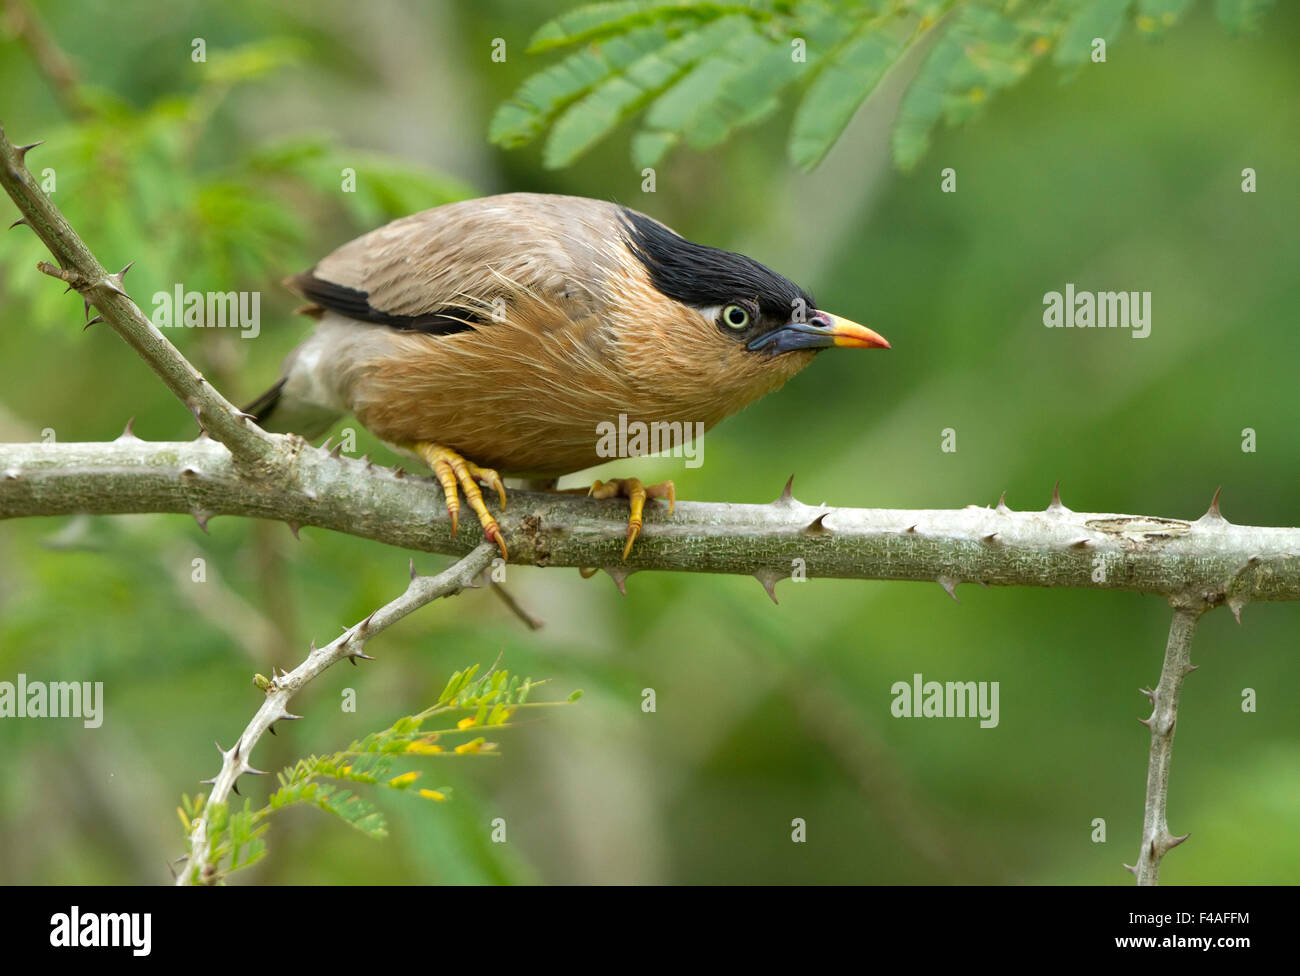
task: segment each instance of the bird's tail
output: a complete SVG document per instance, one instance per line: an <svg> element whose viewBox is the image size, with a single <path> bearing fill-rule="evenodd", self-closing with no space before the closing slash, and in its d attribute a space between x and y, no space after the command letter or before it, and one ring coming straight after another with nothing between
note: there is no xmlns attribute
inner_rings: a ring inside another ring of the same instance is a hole
<svg viewBox="0 0 1300 976"><path fill-rule="evenodd" d="M271 387L243 408L243 412L254 417L259 425L268 430L272 429L267 423L274 412L281 398L287 377L282 377Z"/></svg>
<svg viewBox="0 0 1300 976"><path fill-rule="evenodd" d="M323 434L342 416L341 412L297 400L285 390L288 377L284 377L246 406L244 412L254 417L259 426L270 432L296 433L312 441Z"/></svg>

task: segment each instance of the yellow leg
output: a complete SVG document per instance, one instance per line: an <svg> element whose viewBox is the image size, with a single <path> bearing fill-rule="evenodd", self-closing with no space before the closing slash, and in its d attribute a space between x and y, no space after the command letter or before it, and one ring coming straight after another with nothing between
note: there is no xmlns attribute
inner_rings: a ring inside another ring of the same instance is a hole
<svg viewBox="0 0 1300 976"><path fill-rule="evenodd" d="M443 488L454 537L458 529L459 491L463 491L470 508L476 513L486 537L498 545L503 558L508 558L507 546L497 521L488 511L478 484L481 483L497 491L502 511L506 508L506 493L501 478L495 470L478 466L451 449L427 442L415 443L412 448L432 470Z"/></svg>
<svg viewBox="0 0 1300 976"><path fill-rule="evenodd" d="M628 498L630 511L627 530L626 543L622 558L626 560L631 551L633 544L641 531L644 506L647 498L668 499L670 516L675 508L675 487L672 481L666 481L656 485L644 486L638 478L614 479L607 482L595 481L588 493L594 497L604 499L622 496Z"/></svg>

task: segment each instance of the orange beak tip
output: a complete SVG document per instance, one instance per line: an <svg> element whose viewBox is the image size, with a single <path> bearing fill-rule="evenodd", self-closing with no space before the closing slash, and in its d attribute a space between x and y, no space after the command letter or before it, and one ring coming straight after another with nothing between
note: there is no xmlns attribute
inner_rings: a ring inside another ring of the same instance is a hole
<svg viewBox="0 0 1300 976"><path fill-rule="evenodd" d="M888 349L892 346L883 336L868 327L829 313L820 313L830 320L832 328L833 344L838 347L847 348L873 348Z"/></svg>

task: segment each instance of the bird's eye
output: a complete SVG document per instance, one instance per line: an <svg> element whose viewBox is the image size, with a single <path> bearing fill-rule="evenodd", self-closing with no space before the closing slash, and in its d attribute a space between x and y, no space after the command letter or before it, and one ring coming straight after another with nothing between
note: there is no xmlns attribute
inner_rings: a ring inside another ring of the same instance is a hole
<svg viewBox="0 0 1300 976"><path fill-rule="evenodd" d="M745 307L737 304L729 304L722 310L722 321L730 328L736 330L742 330L750 324L750 313Z"/></svg>

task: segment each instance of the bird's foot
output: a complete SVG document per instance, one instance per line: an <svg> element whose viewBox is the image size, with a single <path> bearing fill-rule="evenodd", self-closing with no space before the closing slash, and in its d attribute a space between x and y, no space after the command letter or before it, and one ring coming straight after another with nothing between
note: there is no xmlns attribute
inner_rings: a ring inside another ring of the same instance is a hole
<svg viewBox="0 0 1300 976"><path fill-rule="evenodd" d="M602 499L625 497L629 500L630 511L627 528L626 543L622 557L625 562L630 553L634 543L641 531L643 510L647 498L668 499L670 516L675 508L675 488L672 480L645 487L640 480L635 478L627 479L612 479L606 482L596 481L589 490L591 496Z"/></svg>
<svg viewBox="0 0 1300 976"><path fill-rule="evenodd" d="M488 510L479 487L479 483L496 490L499 496L501 511L506 508L506 492L499 474L493 469L480 467L449 448L426 442L413 444L412 449L432 470L443 488L454 537L457 531L460 505L459 491L463 491L469 506L476 514L482 526L485 537L498 545L503 558L508 558L507 548L500 526Z"/></svg>

